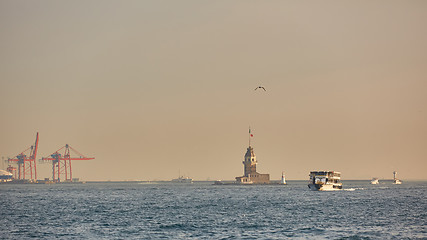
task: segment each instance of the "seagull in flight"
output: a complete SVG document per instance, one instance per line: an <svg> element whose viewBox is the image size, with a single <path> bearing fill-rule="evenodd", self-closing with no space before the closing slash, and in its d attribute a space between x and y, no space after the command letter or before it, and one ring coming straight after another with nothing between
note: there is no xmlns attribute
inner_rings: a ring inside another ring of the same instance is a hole
<svg viewBox="0 0 427 240"><path fill-rule="evenodd" d="M259 86L253 90L257 90L259 88L264 90L265 91L267 90L262 86Z"/></svg>

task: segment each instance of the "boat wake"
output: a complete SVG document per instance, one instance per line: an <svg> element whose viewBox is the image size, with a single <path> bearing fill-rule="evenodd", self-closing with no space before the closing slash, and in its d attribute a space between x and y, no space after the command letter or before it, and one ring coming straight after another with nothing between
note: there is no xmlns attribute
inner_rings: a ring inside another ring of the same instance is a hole
<svg viewBox="0 0 427 240"><path fill-rule="evenodd" d="M345 191L351 191L360 190L364 190L364 188L349 188L347 189L342 189Z"/></svg>

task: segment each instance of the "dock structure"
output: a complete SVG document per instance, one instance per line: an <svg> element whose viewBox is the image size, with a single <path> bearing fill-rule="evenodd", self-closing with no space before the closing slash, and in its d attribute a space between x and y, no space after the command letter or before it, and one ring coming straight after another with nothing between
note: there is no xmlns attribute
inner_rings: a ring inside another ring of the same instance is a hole
<svg viewBox="0 0 427 240"><path fill-rule="evenodd" d="M71 182L80 183L78 178L72 178L72 174L71 161L80 160L89 160L96 159L93 157L86 157L67 144L66 145L47 157L40 159L43 161L52 163L52 181L47 178L40 180L37 179L36 163L39 141L39 134L37 131L35 144L31 146L13 158L7 158L9 165L7 169L8 174L0 176L0 180L5 177L7 181L0 181L0 182L23 183L23 184L30 183L73 183ZM10 164L16 164L16 167ZM63 153L59 152L63 149Z"/></svg>
<svg viewBox="0 0 427 240"><path fill-rule="evenodd" d="M91 157L87 157L77 151L68 144L67 144L49 156L50 157L43 157L42 160L52 163L52 176L53 182L57 183L64 182L78 182L78 178L72 178L72 172L71 161L80 160L91 160L96 158ZM61 149L65 153L61 154ZM73 152L74 156L71 155Z"/></svg>

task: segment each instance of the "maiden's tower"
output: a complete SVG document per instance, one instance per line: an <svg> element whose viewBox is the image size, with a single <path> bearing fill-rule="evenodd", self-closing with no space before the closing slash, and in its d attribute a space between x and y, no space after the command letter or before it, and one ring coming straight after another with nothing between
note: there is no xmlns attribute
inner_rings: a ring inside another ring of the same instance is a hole
<svg viewBox="0 0 427 240"><path fill-rule="evenodd" d="M270 178L269 174L262 174L257 172L256 169L257 162L256 157L254 153L254 150L250 143L250 139L254 136L251 133L250 128L249 130L249 146L246 153L244 157L243 166L244 164L244 175L239 177L236 177L236 181L237 183L246 184L269 184L270 182Z"/></svg>

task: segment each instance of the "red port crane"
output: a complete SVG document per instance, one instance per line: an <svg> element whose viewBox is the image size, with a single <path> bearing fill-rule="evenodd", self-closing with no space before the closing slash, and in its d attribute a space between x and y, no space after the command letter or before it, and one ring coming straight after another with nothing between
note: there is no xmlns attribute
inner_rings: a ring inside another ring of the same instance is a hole
<svg viewBox="0 0 427 240"><path fill-rule="evenodd" d="M96 158L87 157L75 150L70 145L66 144L66 145L55 152L48 157L41 159L47 161L52 161L52 178L54 182L61 182L61 177L65 177L65 182L72 182L72 173L71 160L91 160ZM71 153L77 154L79 156L71 156L70 151L71 149ZM62 155L60 152L62 149L64 152Z"/></svg>
<svg viewBox="0 0 427 240"><path fill-rule="evenodd" d="M16 163L18 166L18 179L21 180L25 180L27 179L31 181L35 181L37 180L36 169L36 158L38 147L39 138L39 134L37 131L35 145L30 147L19 154L14 158L9 158L8 161L10 163Z"/></svg>
<svg viewBox="0 0 427 240"><path fill-rule="evenodd" d="M17 176L16 169L17 171L16 167L14 167L10 165L9 165L7 169L7 171L13 174L13 178L16 179L17 179Z"/></svg>

